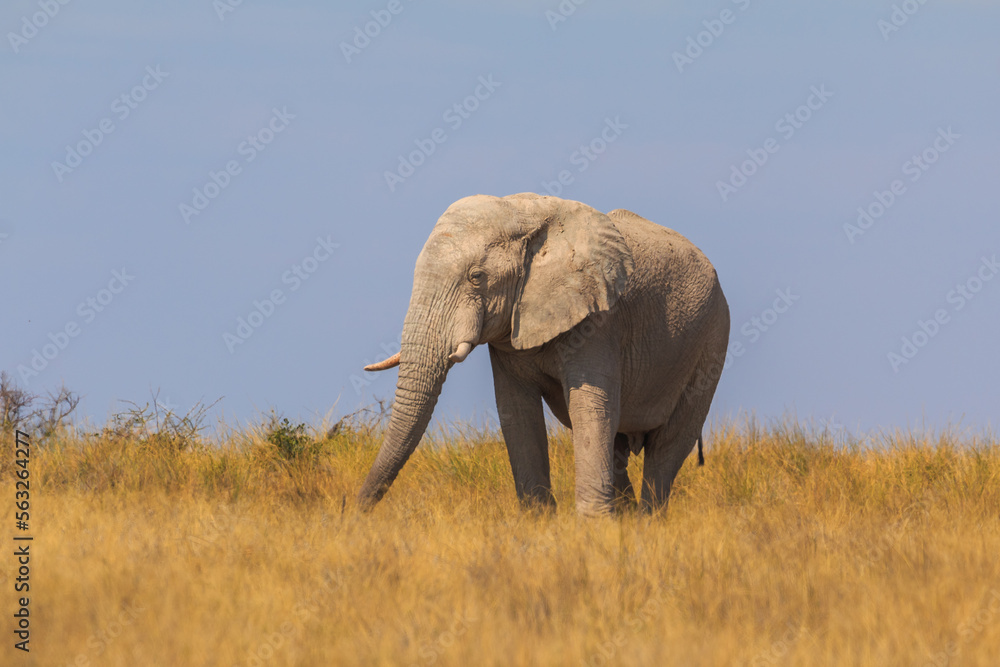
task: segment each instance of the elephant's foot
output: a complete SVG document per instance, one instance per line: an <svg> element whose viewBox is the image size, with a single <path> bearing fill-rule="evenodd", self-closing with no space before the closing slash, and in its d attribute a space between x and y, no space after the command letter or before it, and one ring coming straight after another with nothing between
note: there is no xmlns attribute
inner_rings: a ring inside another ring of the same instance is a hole
<svg viewBox="0 0 1000 667"><path fill-rule="evenodd" d="M546 514L547 513L555 513L557 506L556 501L549 490L545 490L531 494L520 495L519 500L522 510L526 512Z"/></svg>
<svg viewBox="0 0 1000 667"><path fill-rule="evenodd" d="M576 504L576 510L579 515L587 517L604 517L616 515L616 503L606 500L583 500L577 499Z"/></svg>
<svg viewBox="0 0 1000 667"><path fill-rule="evenodd" d="M614 510L616 514L621 515L633 513L637 510L638 506L634 493L630 486L627 493L623 493L616 495L614 506Z"/></svg>
<svg viewBox="0 0 1000 667"><path fill-rule="evenodd" d="M667 502L651 502L644 500L637 505L642 514L653 517L666 517L667 513Z"/></svg>

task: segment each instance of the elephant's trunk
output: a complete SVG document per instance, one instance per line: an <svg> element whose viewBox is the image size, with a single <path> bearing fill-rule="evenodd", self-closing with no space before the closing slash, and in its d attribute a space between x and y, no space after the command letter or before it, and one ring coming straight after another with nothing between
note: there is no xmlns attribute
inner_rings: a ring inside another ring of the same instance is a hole
<svg viewBox="0 0 1000 667"><path fill-rule="evenodd" d="M358 496L358 502L364 508L370 508L382 498L421 439L430 420L450 365L448 359L450 343L440 329L435 327L425 319L428 311L422 308L410 308L404 325L399 367L399 374L390 421L383 444Z"/></svg>

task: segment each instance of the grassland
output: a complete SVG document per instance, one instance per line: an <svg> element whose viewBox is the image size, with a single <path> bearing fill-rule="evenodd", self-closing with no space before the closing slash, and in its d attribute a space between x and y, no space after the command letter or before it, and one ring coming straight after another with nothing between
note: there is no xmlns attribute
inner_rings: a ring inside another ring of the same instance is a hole
<svg viewBox="0 0 1000 667"><path fill-rule="evenodd" d="M33 450L32 652L28 661L11 648L14 564L10 555L0 560L5 623L0 663L50 665L731 665L1000 665L1000 443L990 436L886 434L869 443L837 443L789 424L761 428L746 423L716 428L710 435L705 468L687 462L675 486L667 516L583 520L574 516L572 450L566 432L555 432L551 451L557 514L525 514L517 507L503 443L494 434L466 431L426 438L384 501L370 514L356 512L352 500L380 443L378 431L346 429L323 439L269 440L258 429L229 433L211 445L118 434L51 436ZM0 463L3 479L12 480L14 465L7 455ZM635 483L640 479L641 459L629 469Z"/></svg>

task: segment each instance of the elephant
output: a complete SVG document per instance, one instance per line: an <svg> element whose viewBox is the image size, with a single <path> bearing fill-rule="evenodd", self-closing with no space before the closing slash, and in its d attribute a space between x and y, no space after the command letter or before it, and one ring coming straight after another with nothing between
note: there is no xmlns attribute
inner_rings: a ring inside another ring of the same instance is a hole
<svg viewBox="0 0 1000 667"><path fill-rule="evenodd" d="M574 452L576 511L585 516L604 515L637 505L649 513L665 510L675 476L697 442L701 459L702 431L721 373L729 338L729 309L714 268L702 252L680 234L621 208L605 214L581 202L530 193L503 196L473 195L454 202L439 218L417 259L411 297L403 325L400 352L366 371L399 367L395 397L384 439L358 496L359 507L368 510L382 498L423 436L451 366L464 360L476 345L488 344L499 420L511 467L517 496L523 506L554 509L543 401L560 422L571 429ZM644 454L641 497L637 500L626 471L630 454Z"/></svg>

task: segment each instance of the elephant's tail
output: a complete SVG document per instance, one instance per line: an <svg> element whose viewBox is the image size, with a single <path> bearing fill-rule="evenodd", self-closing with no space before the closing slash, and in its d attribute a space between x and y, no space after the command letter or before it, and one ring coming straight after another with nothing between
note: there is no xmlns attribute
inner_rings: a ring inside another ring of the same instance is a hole
<svg viewBox="0 0 1000 667"><path fill-rule="evenodd" d="M703 453L703 438L700 434L697 441L698 453L698 466L704 466L705 461Z"/></svg>

